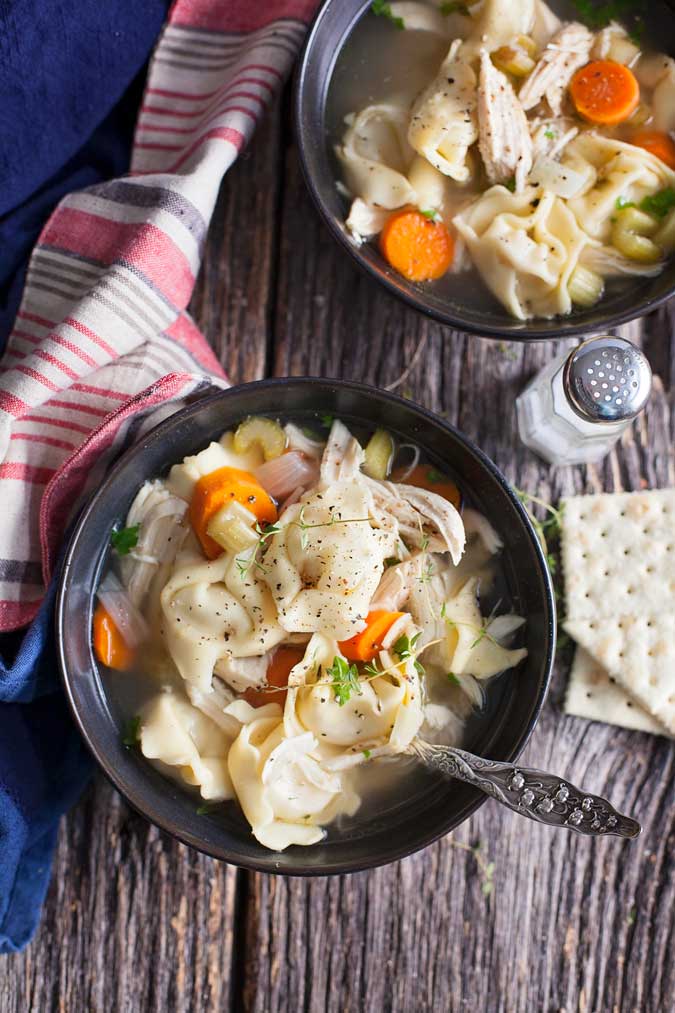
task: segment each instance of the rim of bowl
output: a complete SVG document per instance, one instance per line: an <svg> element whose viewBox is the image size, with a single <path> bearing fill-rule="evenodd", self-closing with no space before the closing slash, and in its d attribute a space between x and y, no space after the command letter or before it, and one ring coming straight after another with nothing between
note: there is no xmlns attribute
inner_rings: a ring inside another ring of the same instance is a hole
<svg viewBox="0 0 675 1013"><path fill-rule="evenodd" d="M283 876L320 876L352 873L392 863L424 849L470 818L489 798L475 788L476 797L466 805L460 818L434 821L432 830L419 838L412 847L394 848L388 856L336 862L324 870L300 863L291 870L279 868L262 861L251 860L212 846L196 833L184 828L177 829L171 817L162 812L161 792L158 805L147 803L135 786L121 776L105 752L90 733L84 715L80 713L72 688L68 666L65 631L67 599L80 535L126 462L133 457L140 456L148 445L162 439L166 431L199 413L208 402L227 398L228 394L247 388L272 392L290 383L305 386L325 384L367 396L373 395L401 405L444 429L471 454L499 485L513 505L536 557L542 592L546 647L542 667L543 678L528 721L523 727L512 750L500 760L514 762L524 749L538 721L550 686L555 652L557 620L552 582L541 545L527 512L503 474L476 444L452 425L435 413L414 402L388 391L355 381L319 377L301 376L267 379L235 385L186 407L161 422L144 436L142 441L126 450L115 463L102 483L86 504L69 539L62 565L55 607L57 655L62 683L71 714L86 746L102 771L131 807L151 823L183 843L208 856L248 870ZM90 671L91 677L101 681L94 672ZM96 590L93 586L90 591L92 598Z"/></svg>
<svg viewBox="0 0 675 1013"><path fill-rule="evenodd" d="M554 328L544 329L524 322L518 331L507 325L481 326L450 311L446 312L426 304L422 294L418 295L376 263L364 258L328 209L308 164L306 153L308 148L316 146L316 139L304 122L307 66L326 12L339 0L324 0L313 18L299 55L294 77L292 108L294 128L302 174L314 204L332 235L363 272L380 283L390 292L419 313L455 330L486 338L495 338L519 342L557 340L583 335L592 336L650 313L675 294L675 276L670 287L663 293L654 297L645 296L629 309L607 314L601 323L593 326L559 318L562 323ZM324 107L330 78L324 83L321 102ZM341 45L335 52L331 67L331 75L340 51ZM354 20L354 24L361 18L368 4L364 3L364 8Z"/></svg>

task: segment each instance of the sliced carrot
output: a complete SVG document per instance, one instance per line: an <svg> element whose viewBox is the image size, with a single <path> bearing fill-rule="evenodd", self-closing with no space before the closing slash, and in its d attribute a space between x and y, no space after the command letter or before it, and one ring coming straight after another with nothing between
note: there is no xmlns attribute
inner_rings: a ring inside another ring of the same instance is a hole
<svg viewBox="0 0 675 1013"><path fill-rule="evenodd" d="M288 680L291 669L303 659L305 652L304 646L281 646L276 649L266 672L266 686L260 689L248 688L244 694L244 698L252 707L259 707L272 702L277 702L283 707L286 699ZM281 688L276 691L266 688L272 686Z"/></svg>
<svg viewBox="0 0 675 1013"><path fill-rule="evenodd" d="M373 660L382 648L382 641L395 621L405 614L400 612L391 612L383 610L370 611L367 617L367 625L365 629L348 640L340 642L339 646L342 653L348 660L369 662Z"/></svg>
<svg viewBox="0 0 675 1013"><path fill-rule="evenodd" d="M93 644L95 655L100 662L110 668L126 672L132 666L134 659L134 652L126 643L110 615L103 605L99 602L96 607L93 620Z"/></svg>
<svg viewBox="0 0 675 1013"><path fill-rule="evenodd" d="M665 132L654 130L639 130L629 139L631 143L646 150L662 161L672 169L675 170L675 141Z"/></svg>
<svg viewBox="0 0 675 1013"><path fill-rule="evenodd" d="M207 534L208 524L215 513L229 502L238 502L252 512L260 523L273 523L278 518L275 503L252 474L243 470L230 467L222 467L200 478L195 485L189 510L190 521L208 559L214 559L223 553L223 548Z"/></svg>
<svg viewBox="0 0 675 1013"><path fill-rule="evenodd" d="M446 499L459 509L461 502L461 494L454 482L430 465L418 465L406 478L401 477L406 473L403 469L398 469L392 476L392 481L415 486L436 493Z"/></svg>
<svg viewBox="0 0 675 1013"><path fill-rule="evenodd" d="M578 113L587 120L593 123L608 125L618 124L629 118L635 110L639 102L640 92L638 81L630 69L624 65L610 60L596 60L587 64L575 73L570 84L570 95Z"/></svg>
<svg viewBox="0 0 675 1013"><path fill-rule="evenodd" d="M454 254L454 240L443 222L434 222L415 209L408 208L394 213L387 221L380 235L380 248L383 255L390 265L407 279L414 281L423 281L437 279L446 273L452 262Z"/></svg>

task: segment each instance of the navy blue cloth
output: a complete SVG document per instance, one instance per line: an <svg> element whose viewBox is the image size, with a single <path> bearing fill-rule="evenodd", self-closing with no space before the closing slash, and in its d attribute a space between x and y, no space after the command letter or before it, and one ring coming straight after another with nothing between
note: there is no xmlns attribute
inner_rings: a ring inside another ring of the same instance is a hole
<svg viewBox="0 0 675 1013"><path fill-rule="evenodd" d="M0 0L0 315L0 351L4 348L20 299L28 257L46 219L63 195L127 171L146 62L168 12L168 0ZM26 633L0 635L0 954L21 949L30 939L36 927L48 882L59 817L78 797L90 772L90 762L71 720L59 684L53 628L54 582L36 619Z"/></svg>

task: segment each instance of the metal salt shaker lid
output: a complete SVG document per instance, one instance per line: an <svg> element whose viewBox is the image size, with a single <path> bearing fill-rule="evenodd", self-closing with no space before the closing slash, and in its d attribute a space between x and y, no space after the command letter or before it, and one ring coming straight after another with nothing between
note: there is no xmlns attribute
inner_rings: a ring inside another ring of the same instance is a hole
<svg viewBox="0 0 675 1013"><path fill-rule="evenodd" d="M650 365L641 351L631 342L623 338L611 335L601 335L587 340L573 350L564 364L562 381L564 390L571 407L584 420L593 423L613 423L630 420L636 417L644 407L651 393L652 375Z"/></svg>

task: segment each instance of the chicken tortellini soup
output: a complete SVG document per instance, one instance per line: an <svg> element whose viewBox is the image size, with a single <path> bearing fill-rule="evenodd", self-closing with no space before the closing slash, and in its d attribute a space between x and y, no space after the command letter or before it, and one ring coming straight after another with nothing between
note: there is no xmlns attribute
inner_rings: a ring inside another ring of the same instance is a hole
<svg viewBox="0 0 675 1013"><path fill-rule="evenodd" d="M411 444L400 444L384 429L357 438L341 420L326 420L311 430L256 416L171 468L167 477L146 482L137 493L124 524L111 533L111 563L100 584L93 623L93 645L110 693L127 702L125 741L168 777L193 788L206 806L236 800L261 845L274 850L320 842L332 820L356 815L370 786L397 781L401 757L416 736L456 744L472 711L482 709L485 681L519 664L527 652L513 643L524 620L509 611L492 586L501 541L484 516L462 503L457 487Z"/></svg>
<svg viewBox="0 0 675 1013"><path fill-rule="evenodd" d="M586 0L576 5L595 27L587 27L572 4L555 4L555 12L541 0L468 0L464 3L376 1L346 46L331 84L330 115L340 120L335 149L342 176L338 184L350 201L345 227L356 244L373 239L392 268L413 282L430 282L473 271L514 319L550 318L593 306L619 277L659 275L675 248L675 60L644 45L636 18L627 25L601 17L606 10L639 10L641 5L615 0L601 11ZM471 282L461 278L462 298L470 297ZM441 291L456 296L459 290L447 280Z"/></svg>

